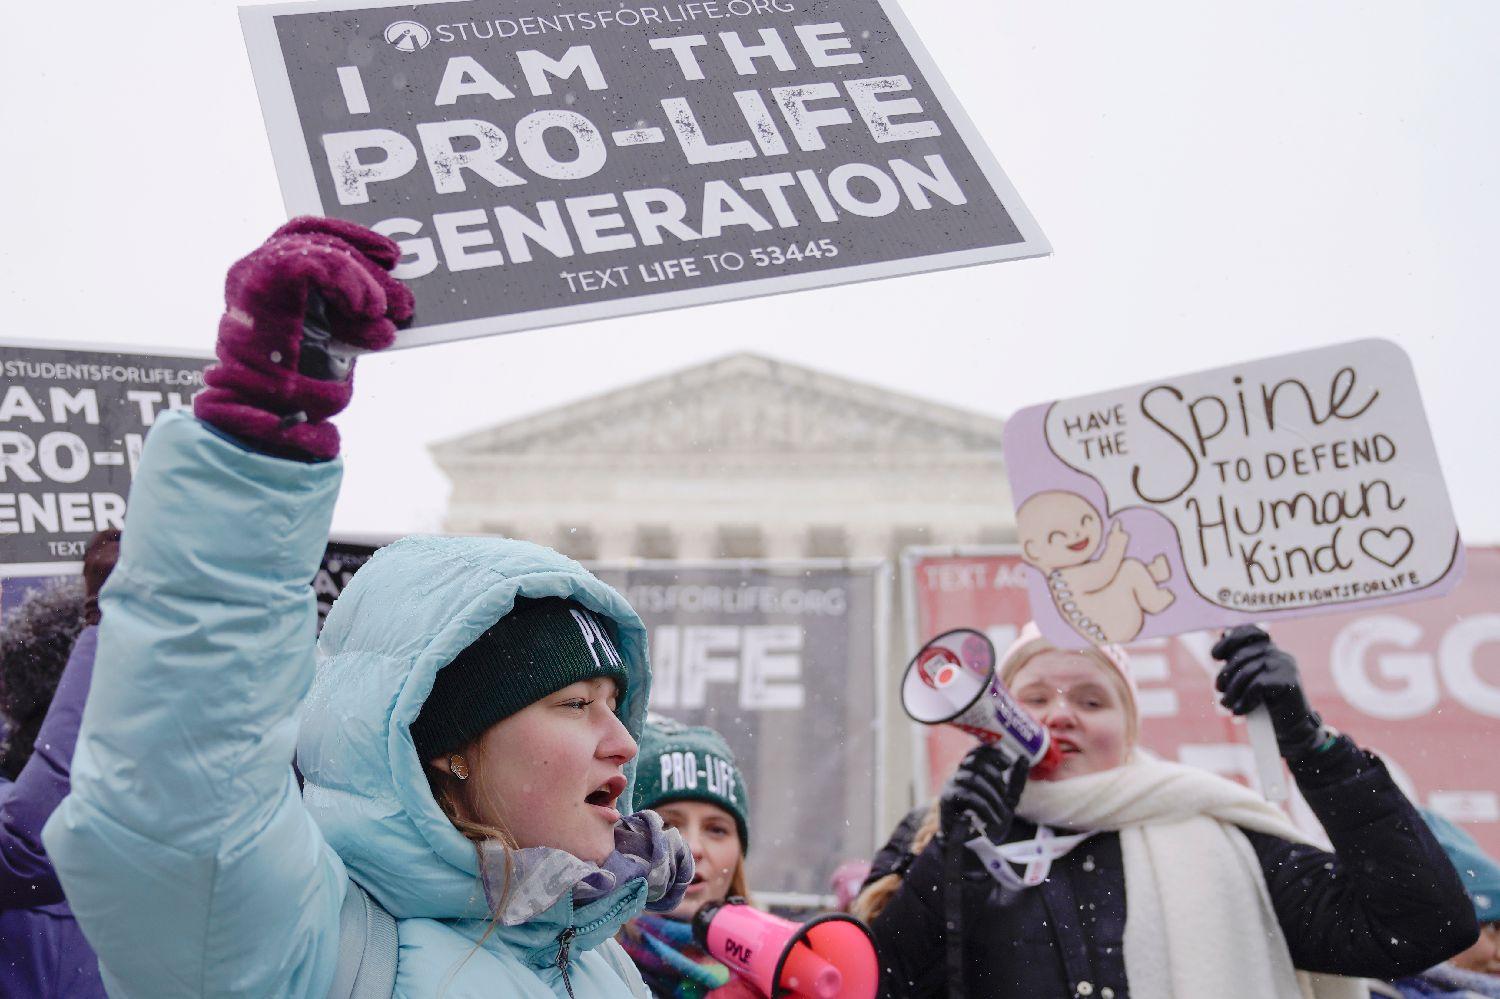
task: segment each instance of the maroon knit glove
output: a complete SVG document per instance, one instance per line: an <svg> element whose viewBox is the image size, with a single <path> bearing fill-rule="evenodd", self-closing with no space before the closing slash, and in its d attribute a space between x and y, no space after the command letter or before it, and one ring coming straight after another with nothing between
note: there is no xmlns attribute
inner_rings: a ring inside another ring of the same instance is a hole
<svg viewBox="0 0 1500 999"><path fill-rule="evenodd" d="M205 372L206 389L194 399L194 414L201 420L270 454L327 461L338 454L339 434L328 419L345 408L352 395L352 354L387 348L393 341L397 327L412 318L413 298L409 288L389 274L401 255L394 241L347 221L304 216L282 225L262 246L232 266L226 280L226 310L220 322L216 352L220 362Z"/></svg>

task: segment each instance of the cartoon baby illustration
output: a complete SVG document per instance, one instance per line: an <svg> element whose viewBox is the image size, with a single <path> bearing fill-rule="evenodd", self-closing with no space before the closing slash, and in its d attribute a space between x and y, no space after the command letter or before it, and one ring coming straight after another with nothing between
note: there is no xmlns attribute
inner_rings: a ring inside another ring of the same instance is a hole
<svg viewBox="0 0 1500 999"><path fill-rule="evenodd" d="M1124 643L1133 640L1143 628L1145 615L1160 613L1173 603L1176 595L1160 585L1170 577L1170 567L1164 554L1146 563L1125 556L1129 538L1118 521L1112 523L1105 539L1103 521L1091 503L1075 493L1048 490L1028 498L1017 510L1018 532L1025 561L1046 574L1050 592L1059 611L1079 633L1097 644ZM1098 558L1091 560L1103 537L1104 542Z"/></svg>

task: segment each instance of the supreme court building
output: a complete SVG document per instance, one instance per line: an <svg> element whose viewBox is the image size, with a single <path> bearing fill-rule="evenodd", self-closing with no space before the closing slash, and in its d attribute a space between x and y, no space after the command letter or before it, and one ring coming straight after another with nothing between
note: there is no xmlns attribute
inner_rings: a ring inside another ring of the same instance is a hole
<svg viewBox="0 0 1500 999"><path fill-rule="evenodd" d="M434 445L431 452L453 486L444 530L535 539L581 560L747 558L894 557L906 546L1010 542L1015 536L1011 501L1001 459L1001 420L930 400L882 389L762 356L740 353Z"/></svg>

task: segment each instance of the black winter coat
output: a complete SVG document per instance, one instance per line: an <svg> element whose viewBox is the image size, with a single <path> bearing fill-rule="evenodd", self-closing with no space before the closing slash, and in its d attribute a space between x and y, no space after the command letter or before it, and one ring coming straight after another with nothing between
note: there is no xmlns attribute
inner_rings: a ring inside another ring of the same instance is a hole
<svg viewBox="0 0 1500 999"><path fill-rule="evenodd" d="M1295 966L1306 971L1391 979L1425 970L1469 946L1478 935L1474 911L1447 857L1379 760L1343 737L1332 747L1293 769L1298 785L1332 842L1334 854L1250 830L1245 834L1258 855L1271 900ZM1017 891L1000 886L964 848L960 883L964 984L969 999L1128 998L1123 946L1127 907L1119 834L1099 833L1053 862L1047 881L1035 888ZM905 866L903 885L871 926L881 950L886 997L948 996L944 912L945 849L937 838L915 858L906 852L921 812L908 816L876 861L871 880ZM1032 839L1036 826L1017 818L1005 841Z"/></svg>

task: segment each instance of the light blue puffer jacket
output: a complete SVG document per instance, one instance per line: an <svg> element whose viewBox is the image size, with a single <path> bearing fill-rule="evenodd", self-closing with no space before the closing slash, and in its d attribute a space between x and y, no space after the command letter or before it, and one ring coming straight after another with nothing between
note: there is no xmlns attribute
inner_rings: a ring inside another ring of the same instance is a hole
<svg viewBox="0 0 1500 999"><path fill-rule="evenodd" d="M351 875L399 920L397 995L465 999L566 995L560 943L571 940L566 979L578 999L646 995L611 936L645 903L641 879L576 910L569 894L528 924L491 931L473 846L452 827L433 800L408 731L441 668L523 596L569 596L611 619L630 677L622 718L638 738L649 690L645 629L623 598L568 559L535 545L500 540L411 538L389 546L362 568L329 615L314 664L315 603L310 584L323 550L341 475L340 463L305 464L263 456L224 440L183 412L164 415L149 436L133 489L121 560L105 590L98 667L78 738L71 793L47 825L44 838L79 922L97 950L110 994L128 997L222 996L323 998L331 985L338 958L338 913ZM290 765L295 747L308 784L300 795Z"/></svg>

